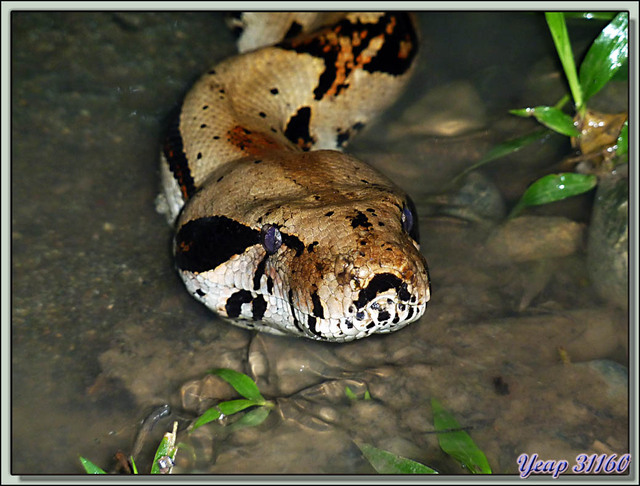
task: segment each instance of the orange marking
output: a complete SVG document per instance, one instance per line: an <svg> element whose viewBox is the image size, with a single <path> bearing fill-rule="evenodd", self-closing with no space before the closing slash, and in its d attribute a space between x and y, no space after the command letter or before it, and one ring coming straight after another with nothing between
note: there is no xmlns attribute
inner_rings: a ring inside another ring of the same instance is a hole
<svg viewBox="0 0 640 486"><path fill-rule="evenodd" d="M228 138L227 137L228 142L242 151L249 155L260 155L267 151L287 148L270 137L260 132L253 132L241 126L237 125L227 132Z"/></svg>

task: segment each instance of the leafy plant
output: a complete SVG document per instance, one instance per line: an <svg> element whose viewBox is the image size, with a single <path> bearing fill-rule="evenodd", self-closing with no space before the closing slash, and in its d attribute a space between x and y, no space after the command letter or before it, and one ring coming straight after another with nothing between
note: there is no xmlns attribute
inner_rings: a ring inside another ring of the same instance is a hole
<svg viewBox="0 0 640 486"><path fill-rule="evenodd" d="M472 473L492 474L492 471L484 454L473 441L469 435L465 432L452 414L442 407L439 401L432 398L431 402L434 424L441 449L459 462ZM379 474L438 474L437 470L402 456L377 448L369 444L358 441L354 441L365 457Z"/></svg>
<svg viewBox="0 0 640 486"><path fill-rule="evenodd" d="M469 172L495 159L517 151L553 132L572 137L572 142L580 148L585 156L589 156L588 151L593 150L596 154L605 153L609 159L613 153L622 161L628 146L628 123L626 116L622 118L613 116L599 118L598 123L591 123L591 117L595 116L588 111L587 102L612 79L626 74L628 63L628 16L626 12L616 13L578 13L546 12L545 17L569 86L570 94L565 96L553 106L539 106L510 110L511 114L523 117L533 117L546 128L500 144L492 149L478 162L458 176L456 181ZM531 185L523 195L510 215L511 218L528 206L553 202L591 190L598 182L593 174L561 173L544 177ZM565 20L565 16L611 20L594 41L577 70ZM619 129L616 138L599 145L587 141L594 137L592 126L607 124ZM575 111L574 117L562 109L572 98Z"/></svg>
<svg viewBox="0 0 640 486"><path fill-rule="evenodd" d="M251 378L244 374L227 368L211 369L209 373L220 377L230 384L245 399L239 399L222 402L204 412L194 423L191 430L194 430L203 425L212 421L234 414L251 407L259 407L244 415L234 426L255 426L260 424L266 419L271 409L275 406L273 402L267 401L261 394L256 384Z"/></svg>

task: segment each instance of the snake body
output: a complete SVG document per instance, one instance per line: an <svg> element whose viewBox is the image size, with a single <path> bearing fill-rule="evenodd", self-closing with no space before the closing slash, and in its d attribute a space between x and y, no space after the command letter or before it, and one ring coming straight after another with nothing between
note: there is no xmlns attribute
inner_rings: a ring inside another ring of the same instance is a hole
<svg viewBox="0 0 640 486"><path fill-rule="evenodd" d="M284 40L262 48L250 28L257 15L249 15L239 47L248 51L223 61L203 75L186 95L178 115L170 125L162 151L163 211L175 225L174 251L176 266L189 292L213 311L242 327L277 334L287 334L325 341L342 342L399 329L421 317L431 296L426 262L419 250L417 216L412 200L390 180L365 163L341 152L349 138L396 99L404 86L415 57L417 42L411 17L403 13L377 13L329 14L318 18L317 14L276 14L276 37L284 34Z"/></svg>

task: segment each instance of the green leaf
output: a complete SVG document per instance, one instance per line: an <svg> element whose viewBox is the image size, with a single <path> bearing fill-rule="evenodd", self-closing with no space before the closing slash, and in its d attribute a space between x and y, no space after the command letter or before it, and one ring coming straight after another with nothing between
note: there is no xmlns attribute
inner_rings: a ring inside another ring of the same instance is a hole
<svg viewBox="0 0 640 486"><path fill-rule="evenodd" d="M451 184L454 185L467 174L475 170L491 161L505 156L518 151L523 148L551 133L548 129L540 129L531 133L500 143L491 149L476 163L466 169L452 180Z"/></svg>
<svg viewBox="0 0 640 486"><path fill-rule="evenodd" d="M365 457L379 474L438 474L438 472L422 464L387 451L382 450L368 444L354 441L360 449Z"/></svg>
<svg viewBox="0 0 640 486"><path fill-rule="evenodd" d="M581 86L579 82L571 45L563 13L561 12L546 12L545 16L548 25L569 85L576 107L580 110L584 103Z"/></svg>
<svg viewBox="0 0 640 486"><path fill-rule="evenodd" d="M351 400L357 400L357 397L355 393L347 386L345 386L345 395Z"/></svg>
<svg viewBox="0 0 640 486"><path fill-rule="evenodd" d="M196 429L201 426L213 421L221 417L221 413L216 407L212 407L205 411L193 424L192 431Z"/></svg>
<svg viewBox="0 0 640 486"><path fill-rule="evenodd" d="M545 204L557 201L589 191L597 185L597 177L594 175L571 173L561 173L559 174L550 174L539 179L530 185L512 211L509 217L513 217L526 207Z"/></svg>
<svg viewBox="0 0 640 486"><path fill-rule="evenodd" d="M256 384L251 378L244 374L231 369L223 368L210 370L209 373L219 376L226 381L241 395L259 405L263 405L266 400L262 397Z"/></svg>
<svg viewBox="0 0 640 486"><path fill-rule="evenodd" d="M85 470L88 474L106 474L106 472L102 469L93 463L89 460L81 456L79 456L79 458Z"/></svg>
<svg viewBox="0 0 640 486"><path fill-rule="evenodd" d="M572 11L568 12L563 12L566 19L567 18L578 18L586 20L610 20L616 16L616 12L579 12Z"/></svg>
<svg viewBox="0 0 640 486"><path fill-rule="evenodd" d="M584 95L584 102L598 92L616 73L623 65L628 58L628 15L625 11L617 15L602 31L590 47L580 67L580 74L579 79Z"/></svg>
<svg viewBox="0 0 640 486"><path fill-rule="evenodd" d="M241 428L257 426L265 420L269 414L271 409L267 406L262 406L250 411L245 414L237 421L230 426L235 430Z"/></svg>
<svg viewBox="0 0 640 486"><path fill-rule="evenodd" d="M546 106L537 106L539 107L510 110L511 114L524 117L534 117L542 124L555 131L564 135L576 137L580 135L580 131L575 127L573 118L568 115L559 109L554 107Z"/></svg>
<svg viewBox="0 0 640 486"><path fill-rule="evenodd" d="M617 140L617 144L616 155L619 156L624 155L628 153L628 119L623 125Z"/></svg>
<svg viewBox="0 0 640 486"><path fill-rule="evenodd" d="M167 456L173 461L177 452L177 448L175 445L177 430L177 422L174 422L173 432L166 432L156 451L150 474L164 474L160 469L159 461L162 457Z"/></svg>
<svg viewBox="0 0 640 486"><path fill-rule="evenodd" d="M138 474L138 470L133 456L130 456L130 460L132 468L133 474L136 475Z"/></svg>
<svg viewBox="0 0 640 486"><path fill-rule="evenodd" d="M445 431L437 434L441 449L467 467L470 472L475 473L480 473L491 474L492 472L485 455L476 445L468 434L464 431L454 429L460 429L460 425L452 414L445 410L442 406L436 399L431 399L433 415L435 429Z"/></svg>
<svg viewBox="0 0 640 486"><path fill-rule="evenodd" d="M218 403L217 408L225 415L231 415L243 410L252 406L261 405L251 400L241 399L237 400L232 400L224 402Z"/></svg>

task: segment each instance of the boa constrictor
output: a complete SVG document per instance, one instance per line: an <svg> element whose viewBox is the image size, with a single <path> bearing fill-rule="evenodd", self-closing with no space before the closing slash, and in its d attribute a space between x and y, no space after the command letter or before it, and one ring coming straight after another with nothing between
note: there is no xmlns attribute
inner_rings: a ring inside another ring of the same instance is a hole
<svg viewBox="0 0 640 486"><path fill-rule="evenodd" d="M168 131L162 152L161 170L164 192L160 209L176 227L174 250L176 266L190 294L214 311L239 326L275 334L288 334L340 343L399 329L421 317L431 296L426 262L418 247L418 219L413 202L401 189L367 164L341 152L350 137L395 100L403 88L416 54L417 40L411 16L403 12L335 14L268 14L275 23L264 23L258 14L245 14L238 21L244 29L239 45L244 52L220 63L201 77L184 98L183 105ZM275 45L261 47L264 41Z"/></svg>

